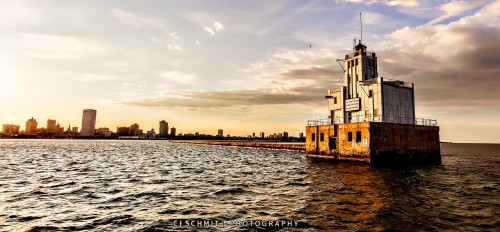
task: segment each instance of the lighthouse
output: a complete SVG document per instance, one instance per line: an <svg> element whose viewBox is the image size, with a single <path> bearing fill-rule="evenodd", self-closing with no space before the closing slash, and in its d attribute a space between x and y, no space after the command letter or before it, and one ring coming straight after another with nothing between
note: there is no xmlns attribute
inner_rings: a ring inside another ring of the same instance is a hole
<svg viewBox="0 0 500 232"><path fill-rule="evenodd" d="M328 118L309 120L306 129L306 150L309 157L314 158L323 158L339 160L352 160L365 161L376 164L437 164L441 162L439 138L439 128L436 120L415 117L415 84L379 76L377 57L376 53L367 51L367 47L360 41L354 44L352 52L345 54L344 59L337 59L344 72L344 81L343 86L330 89L325 97L328 102Z"/></svg>

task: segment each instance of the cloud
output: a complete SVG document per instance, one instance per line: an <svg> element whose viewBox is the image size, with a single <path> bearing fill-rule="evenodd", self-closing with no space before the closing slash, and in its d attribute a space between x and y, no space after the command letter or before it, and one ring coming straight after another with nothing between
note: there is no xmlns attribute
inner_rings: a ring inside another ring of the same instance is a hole
<svg viewBox="0 0 500 232"><path fill-rule="evenodd" d="M418 0L386 0L388 1L384 1L384 4L391 6L396 6L411 7L415 7L419 6L419 4Z"/></svg>
<svg viewBox="0 0 500 232"><path fill-rule="evenodd" d="M343 82L343 73L339 66L332 67L332 60L339 57L337 52L327 52L321 49L315 52L306 52L294 50L283 50L257 64L252 65L249 69L241 70L242 75L249 75L257 82L263 82L264 88L245 89L185 91L170 91L162 93L161 97L127 101L123 104L153 107L173 107L194 109L209 108L223 108L237 106L254 106L294 104L299 105L318 106L324 104L324 97L329 87L333 88ZM193 84L199 77L176 71L168 71L160 75L163 79L181 84Z"/></svg>
<svg viewBox="0 0 500 232"><path fill-rule="evenodd" d="M488 107L494 105L500 105L500 93L496 90L500 82L497 78L500 74L500 44L491 41L500 41L500 28L489 26L500 24L499 16L491 17L500 6L499 0L484 7L475 14L445 25L426 25L415 27L405 27L390 34L386 39L387 50L379 52L379 74L389 74L391 79L402 79L416 83L417 106L442 107L442 108L453 107L467 108L479 106Z"/></svg>
<svg viewBox="0 0 500 232"><path fill-rule="evenodd" d="M79 74L73 77L72 78L77 81L82 82L94 82L111 81L119 79L119 77L114 75L110 75L94 73L81 73L83 74Z"/></svg>
<svg viewBox="0 0 500 232"><path fill-rule="evenodd" d="M219 34L220 32L225 30L224 25L217 21L216 20L213 24L213 26L203 26L203 30L204 30L210 34L211 36Z"/></svg>
<svg viewBox="0 0 500 232"><path fill-rule="evenodd" d="M473 1L452 1L448 3L444 4L439 7L439 9L443 11L445 13L443 15L430 21L428 24L434 24L439 23L445 20L461 14L466 11L477 7L486 3L488 1L486 0L477 0Z"/></svg>
<svg viewBox="0 0 500 232"><path fill-rule="evenodd" d="M47 15L45 15L41 12L37 3L26 4L26 2L22 1L2 1L2 7L0 7L0 26L5 29L5 28L18 27L20 26L35 25L39 24L47 19Z"/></svg>
<svg viewBox="0 0 500 232"><path fill-rule="evenodd" d="M111 11L113 15L114 16L121 21L125 23L134 27L140 28L144 27L161 28L165 28L166 24L165 20L157 17L149 16L143 16L130 12L120 9L112 9Z"/></svg>
<svg viewBox="0 0 500 232"><path fill-rule="evenodd" d="M216 108L236 106L276 105L279 104L314 104L318 102L317 94L304 94L300 92L300 88L285 89L275 88L263 88L265 89L243 90L231 90L209 91L184 91L176 93L177 97L175 98L170 97L168 98L145 99L137 101L124 102L128 105L154 107L168 107L191 108Z"/></svg>
<svg viewBox="0 0 500 232"><path fill-rule="evenodd" d="M111 46L102 42L90 39L62 36L43 34L22 34L19 41L16 44L24 50L23 53L30 56L42 59L64 59L79 58L100 55L105 53L111 50Z"/></svg>
<svg viewBox="0 0 500 232"><path fill-rule="evenodd" d="M158 42L160 43L167 40L167 48L170 50L182 51L183 49L181 45L179 43L180 38L177 34L176 32L171 32L168 36L164 36L168 38L166 39L159 37L150 37L150 40L154 42Z"/></svg>
<svg viewBox="0 0 500 232"><path fill-rule="evenodd" d="M195 74L191 74L179 71L163 71L158 74L159 78L160 77L164 80L165 80L169 83L174 83L187 85L188 84L195 84L198 78Z"/></svg>
<svg viewBox="0 0 500 232"><path fill-rule="evenodd" d="M218 35L222 32L226 30L225 26L216 18L220 18L220 15L213 14L208 12L198 11L193 11L191 12L187 12L183 14L184 18L189 21L193 22L199 25L201 25L203 30L209 34L207 35L213 36Z"/></svg>
<svg viewBox="0 0 500 232"><path fill-rule="evenodd" d="M345 3L354 3L358 4L359 3L368 4L381 3L390 6L395 6L410 7L414 7L419 6L419 4L418 0L336 0L336 2Z"/></svg>
<svg viewBox="0 0 500 232"><path fill-rule="evenodd" d="M385 42L376 46L384 48L376 51L379 58L379 75L388 78L414 82L416 86L417 108L436 107L443 109L452 107L461 109L471 107L500 105L500 93L496 90L500 83L498 77L500 73L500 44L494 41L500 41L500 28L495 26L500 24L500 19L495 12L499 8L500 0L484 7L475 14L445 25L425 25L414 27L405 27L381 37ZM149 98L125 102L125 104L155 107L160 106L195 108L264 105L284 105L288 104L311 105L324 105L324 96L329 88L334 88L343 84L343 73L334 60L343 57L345 52L336 50L324 49L299 50L281 49L260 62L252 63L248 68L240 70L242 75L249 77L252 81L261 83L262 87L251 89L238 89L206 91L207 90L170 92L170 97Z"/></svg>

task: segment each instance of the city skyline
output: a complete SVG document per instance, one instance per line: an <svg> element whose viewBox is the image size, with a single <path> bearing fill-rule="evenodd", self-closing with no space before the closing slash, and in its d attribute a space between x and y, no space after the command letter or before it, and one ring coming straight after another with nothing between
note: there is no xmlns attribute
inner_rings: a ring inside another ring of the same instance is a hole
<svg viewBox="0 0 500 232"><path fill-rule="evenodd" d="M34 117L29 118L26 122L25 128L23 131L20 125L8 124L3 124L2 131L0 131L0 135L12 136L34 135L38 134L38 138L46 138L55 135L62 135L53 138L68 138L63 136L65 134L72 138L76 137L85 138L118 138L122 136L129 138L146 135L148 139L151 132L152 133L159 136L154 139L181 136L222 137L245 138L287 139L289 136L287 131L270 133L268 136L264 136L264 132L260 132L260 137L256 136L255 132L245 135L236 135L224 134L222 129L218 129L215 134L209 133L200 133L199 131L193 132L191 131L176 133L176 128L173 126L169 132L168 122L164 120L159 121L158 130L157 134L155 128L147 129L141 128L137 121L129 126L120 126L116 127L116 132L108 127L104 126L96 128L95 123L97 120L97 111L93 109L83 109L81 128L86 128L78 131L78 127L73 127L69 124L67 129L54 119L47 119L46 127L40 126ZM291 137L303 138L303 133L299 132L297 137L293 133Z"/></svg>
<svg viewBox="0 0 500 232"><path fill-rule="evenodd" d="M81 109L94 109L100 112L95 127L115 128L137 122L145 129L158 128L159 120L165 119L181 133L196 132L213 135L222 127L225 134L245 136L253 133L286 131L295 136L304 131L308 119L327 118L325 94L343 81L342 70L334 60L351 51L353 38L359 38L359 11L363 12L363 43L379 57L379 75L387 78L413 82L415 86L416 117L437 119L442 141L500 143L500 94L496 89L498 83L500 47L497 42L500 38L500 1L483 0L463 1L372 0L368 1L346 0L305 2L299 1L256 1L248 2L220 1L216 3L189 1L149 1L140 4L134 1L92 1L85 5L62 1L46 4L35 1L6 1L0 12L0 90L1 124L15 124L23 128L28 118L34 117L40 125L53 118L63 127L81 127Z"/></svg>

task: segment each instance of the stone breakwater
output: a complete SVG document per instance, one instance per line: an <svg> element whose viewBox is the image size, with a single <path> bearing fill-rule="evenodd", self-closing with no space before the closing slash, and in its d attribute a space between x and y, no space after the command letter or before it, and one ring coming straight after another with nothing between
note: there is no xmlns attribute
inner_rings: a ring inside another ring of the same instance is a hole
<svg viewBox="0 0 500 232"><path fill-rule="evenodd" d="M267 148L276 149L299 150L305 150L305 144L293 143L266 142L258 142L236 141L203 141L183 140L171 140L171 142L180 143L194 144L215 145L231 146L250 147L254 147Z"/></svg>

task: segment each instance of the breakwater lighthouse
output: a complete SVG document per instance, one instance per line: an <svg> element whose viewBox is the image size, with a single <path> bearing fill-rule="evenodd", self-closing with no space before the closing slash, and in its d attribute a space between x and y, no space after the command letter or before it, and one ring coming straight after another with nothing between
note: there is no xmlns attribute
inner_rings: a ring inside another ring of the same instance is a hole
<svg viewBox="0 0 500 232"><path fill-rule="evenodd" d="M309 120L306 129L306 150L309 157L365 161L377 164L404 163L415 164L437 164L441 162L439 137L439 129L436 120L431 119L417 118L415 114L415 84L386 78L378 75L377 53L368 52L366 46L360 40L358 44L354 43L353 52L345 55L343 59L337 60L344 71L344 84L338 88L329 90L325 98L328 100L328 118L323 119Z"/></svg>

